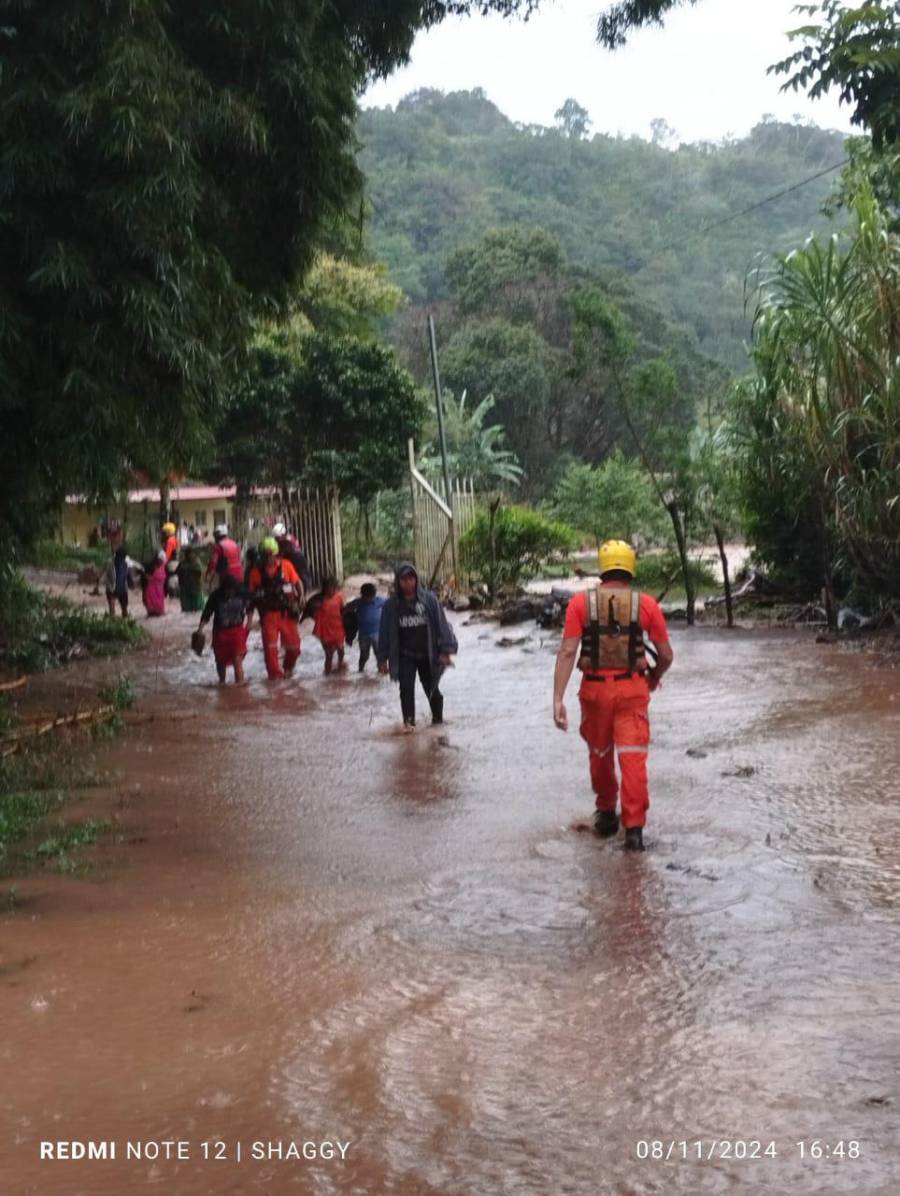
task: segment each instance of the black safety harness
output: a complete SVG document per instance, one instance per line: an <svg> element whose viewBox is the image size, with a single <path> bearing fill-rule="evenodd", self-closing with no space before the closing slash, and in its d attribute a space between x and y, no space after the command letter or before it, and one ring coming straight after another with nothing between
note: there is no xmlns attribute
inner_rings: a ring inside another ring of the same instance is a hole
<svg viewBox="0 0 900 1196"><path fill-rule="evenodd" d="M285 594L284 589L285 585L281 563L272 576L268 575L262 564L258 566L262 583L259 596L256 600L257 608L261 611L276 611L285 612L294 617L299 617L299 607L295 596Z"/></svg>

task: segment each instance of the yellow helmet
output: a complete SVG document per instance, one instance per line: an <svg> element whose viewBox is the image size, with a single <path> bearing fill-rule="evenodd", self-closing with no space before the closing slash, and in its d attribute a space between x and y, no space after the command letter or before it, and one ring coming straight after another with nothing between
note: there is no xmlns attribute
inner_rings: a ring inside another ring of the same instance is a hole
<svg viewBox="0 0 900 1196"><path fill-rule="evenodd" d="M601 575L612 570L622 570L634 577L636 566L636 555L634 550L627 542L620 540L608 540L601 545L598 553L599 567Z"/></svg>
<svg viewBox="0 0 900 1196"><path fill-rule="evenodd" d="M169 535L174 535L176 531L176 527L174 523L170 522L167 522L162 525L162 531Z"/></svg>

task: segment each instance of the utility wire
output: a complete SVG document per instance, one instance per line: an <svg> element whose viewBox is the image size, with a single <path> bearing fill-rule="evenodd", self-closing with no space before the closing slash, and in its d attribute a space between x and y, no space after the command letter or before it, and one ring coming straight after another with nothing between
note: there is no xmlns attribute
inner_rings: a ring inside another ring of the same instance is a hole
<svg viewBox="0 0 900 1196"><path fill-rule="evenodd" d="M735 213L729 215L702 227L682 238L653 251L653 257L680 247L696 238L746 215L780 198L805 186L809 183L846 166L851 161L848 157L840 162L826 168L798 182L756 202ZM647 258L637 264L639 269L646 265L651 259Z"/></svg>

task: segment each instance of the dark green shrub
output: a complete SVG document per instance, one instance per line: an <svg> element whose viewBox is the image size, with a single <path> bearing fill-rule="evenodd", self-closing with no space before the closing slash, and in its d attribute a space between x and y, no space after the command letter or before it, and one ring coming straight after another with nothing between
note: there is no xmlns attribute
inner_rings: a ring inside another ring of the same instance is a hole
<svg viewBox="0 0 900 1196"><path fill-rule="evenodd" d="M530 509L519 506L504 506L480 511L461 541L463 563L475 580L484 583L492 597L501 589L514 587L540 572L542 566L565 557L577 548L578 537L568 525L548 518Z"/></svg>

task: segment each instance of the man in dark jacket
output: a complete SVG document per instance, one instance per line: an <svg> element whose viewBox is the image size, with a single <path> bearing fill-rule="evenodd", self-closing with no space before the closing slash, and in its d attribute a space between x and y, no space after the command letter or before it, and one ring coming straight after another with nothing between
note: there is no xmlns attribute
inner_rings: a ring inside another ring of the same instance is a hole
<svg viewBox="0 0 900 1196"><path fill-rule="evenodd" d="M437 596L420 585L417 573L412 563L404 563L396 571L395 594L386 601L382 614L377 653L380 673L390 673L392 680L399 681L402 713L404 728L411 731L415 725L415 681L418 674L429 701L434 724L443 722L443 697L438 686L444 669L451 664L451 656L458 652L458 644Z"/></svg>

